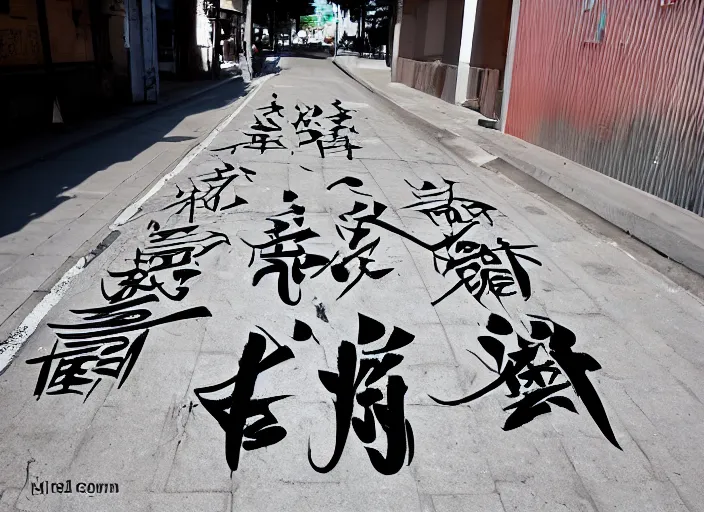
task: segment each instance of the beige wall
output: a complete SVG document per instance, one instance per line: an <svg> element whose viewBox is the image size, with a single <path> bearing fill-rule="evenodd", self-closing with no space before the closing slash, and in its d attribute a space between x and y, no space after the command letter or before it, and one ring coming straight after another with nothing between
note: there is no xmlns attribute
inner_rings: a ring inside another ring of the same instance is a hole
<svg viewBox="0 0 704 512"><path fill-rule="evenodd" d="M110 52L113 60L113 64L117 73L129 73L128 53L124 46L124 33L125 13L119 13L109 16L109 36Z"/></svg>
<svg viewBox="0 0 704 512"><path fill-rule="evenodd" d="M40 34L37 20L36 3L28 0L10 0L10 14L0 14L0 66L25 66L42 64L43 58Z"/></svg>
<svg viewBox="0 0 704 512"><path fill-rule="evenodd" d="M430 0L427 4L427 8L424 44L423 53L424 60L433 60L438 59L442 60L444 48L447 7L447 0Z"/></svg>
<svg viewBox="0 0 704 512"><path fill-rule="evenodd" d="M414 49L413 58L417 60L423 60L425 53L425 42L428 13L428 0L422 0L417 2L416 1L415 17L416 21L415 24Z"/></svg>
<svg viewBox="0 0 704 512"><path fill-rule="evenodd" d="M414 52L415 25L416 21L415 15L407 14L403 13L399 43L399 57L413 59L415 55Z"/></svg>
<svg viewBox="0 0 704 512"><path fill-rule="evenodd" d="M459 58L460 47L462 32L462 21L464 0L405 0L399 40L398 57L424 61L440 60L448 64L457 65Z"/></svg>

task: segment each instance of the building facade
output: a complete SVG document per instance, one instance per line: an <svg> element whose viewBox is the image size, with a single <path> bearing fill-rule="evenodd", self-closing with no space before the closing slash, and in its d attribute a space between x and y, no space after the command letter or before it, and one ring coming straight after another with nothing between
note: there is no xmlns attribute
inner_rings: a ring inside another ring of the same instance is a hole
<svg viewBox="0 0 704 512"><path fill-rule="evenodd" d="M241 46L243 0L220 0L220 10L213 1L193 0L0 0L0 134L3 140L60 120L67 123L108 110L121 103L158 102L161 78L182 80L209 76L217 52L213 52L214 13L220 17L221 50L228 58L237 59Z"/></svg>
<svg viewBox="0 0 704 512"><path fill-rule="evenodd" d="M480 111L488 117L498 118L502 105L504 77L508 50L509 32L513 4L511 0L404 0L398 9L392 68L393 79L453 103L463 104Z"/></svg>
<svg viewBox="0 0 704 512"><path fill-rule="evenodd" d="M704 216L704 2L697 0L664 1L660 0L613 0L557 2L522 0L518 25L510 103L506 120L506 132Z"/></svg>
<svg viewBox="0 0 704 512"><path fill-rule="evenodd" d="M4 133L16 134L50 124L58 118L69 121L96 114L114 104L129 101L156 101L158 94L158 72L154 64L156 57L154 41L155 35L153 0L28 0L0 3L0 124Z"/></svg>
<svg viewBox="0 0 704 512"><path fill-rule="evenodd" d="M478 110L488 117L496 118L504 131L704 216L704 2L697 0L403 0L403 16L398 19L392 79L450 101Z"/></svg>

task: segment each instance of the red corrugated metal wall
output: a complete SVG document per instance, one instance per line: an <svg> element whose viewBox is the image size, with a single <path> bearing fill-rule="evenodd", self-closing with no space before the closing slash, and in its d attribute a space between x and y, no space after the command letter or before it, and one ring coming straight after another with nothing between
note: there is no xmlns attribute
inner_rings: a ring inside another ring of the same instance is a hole
<svg viewBox="0 0 704 512"><path fill-rule="evenodd" d="M520 10L512 84L506 127L507 132L704 216L704 0L679 0L675 5L662 7L657 0L522 0ZM601 39L597 31L604 16L605 28Z"/></svg>

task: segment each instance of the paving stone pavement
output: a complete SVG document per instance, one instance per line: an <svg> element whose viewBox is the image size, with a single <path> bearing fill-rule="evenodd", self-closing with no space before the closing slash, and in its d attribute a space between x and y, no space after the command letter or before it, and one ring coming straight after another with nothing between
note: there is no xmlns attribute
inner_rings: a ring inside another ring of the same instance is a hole
<svg viewBox="0 0 704 512"><path fill-rule="evenodd" d="M120 229L120 237L85 269L0 378L0 511L357 511L490 512L507 511L704 511L703 303L547 202L500 175L456 159L402 121L325 60L283 58L280 71L193 162ZM480 263L490 267L499 254L508 270L491 275L481 303L464 287L433 305L458 279L440 246L472 221L471 237L457 238L455 260L489 246ZM357 149L331 148L322 159L316 143L298 145L333 127L336 99L357 133L339 130ZM538 347L514 382L521 386L512 399L509 373L529 347ZM463 405L444 406L437 403L465 397L497 382L494 390ZM337 463L327 473L314 470L330 461L346 427L349 431ZM262 134L282 138L285 149L256 150ZM516 248L523 275L499 248L503 240ZM85 493L91 483L119 485L119 493ZM596 421L595 404L601 403L614 440ZM355 384L357 358L374 372ZM500 278L508 273L521 281L505 289ZM248 376L255 375L250 403L244 389ZM237 420L248 423L241 450ZM353 427L344 409L355 398ZM71 481L71 494L50 484ZM565 383L559 394L541 391ZM61 247L34 257L51 258ZM238 143L237 151L214 151ZM359 272L363 277L343 295ZM50 356L71 350L61 361ZM17 277L16 286L34 286ZM133 272L136 258L144 274Z"/></svg>

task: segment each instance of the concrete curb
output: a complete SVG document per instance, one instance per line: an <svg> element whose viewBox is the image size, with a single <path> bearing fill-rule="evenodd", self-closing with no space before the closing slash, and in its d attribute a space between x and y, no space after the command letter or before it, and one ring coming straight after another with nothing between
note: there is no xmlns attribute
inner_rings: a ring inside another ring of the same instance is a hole
<svg viewBox="0 0 704 512"><path fill-rule="evenodd" d="M547 170L514 156L499 148L492 148L493 152L515 168L525 174L534 178L557 192L581 205L650 247L662 255L704 276L704 220L693 213L666 202L666 201L602 174L597 173L602 186L596 187ZM647 205L647 217L628 206L637 202ZM682 226L689 228L689 236L683 232ZM700 232L698 240L695 231L698 223ZM598 172L590 169L593 174Z"/></svg>
<svg viewBox="0 0 704 512"><path fill-rule="evenodd" d="M483 150L507 163L519 171L534 178L550 188L577 203L649 246L662 255L704 276L704 219L694 214L638 189L593 170L574 163L588 173L592 182L599 182L597 187L588 180L578 181L533 164L516 156L508 149L499 146L499 138L509 136L496 132L491 137L481 136L486 144L478 144ZM462 138L405 109L392 98L342 64L332 60L341 71L374 94L385 100L391 108L424 127L424 131L441 132L437 138L445 148L462 159L468 160L461 149ZM648 216L642 214L628 207L628 203L638 205ZM491 164L481 165L491 170Z"/></svg>
<svg viewBox="0 0 704 512"><path fill-rule="evenodd" d="M74 139L69 140L64 144L49 150L45 153L41 154L32 153L28 158L12 163L6 167L0 164L0 173L10 172L22 167L34 164L43 160L49 159L70 150L109 134L117 131L142 120L154 114L190 101L197 96L211 91L235 80L242 78L242 74L221 80L209 86L199 89L173 100L155 104L139 110L135 115L125 115L121 118L118 114L112 119L115 123L109 123L110 118L105 119L106 125L93 130L86 130L85 135L78 136Z"/></svg>
<svg viewBox="0 0 704 512"><path fill-rule="evenodd" d="M332 62L338 69L368 90L372 93L380 97L397 113L403 117L413 120L416 123L425 131L432 132L435 138L440 140L445 137L450 138L455 138L455 135L443 128L438 127L429 122L425 119L409 111L397 103L389 96L376 88L365 80L355 74L346 67L333 59Z"/></svg>

